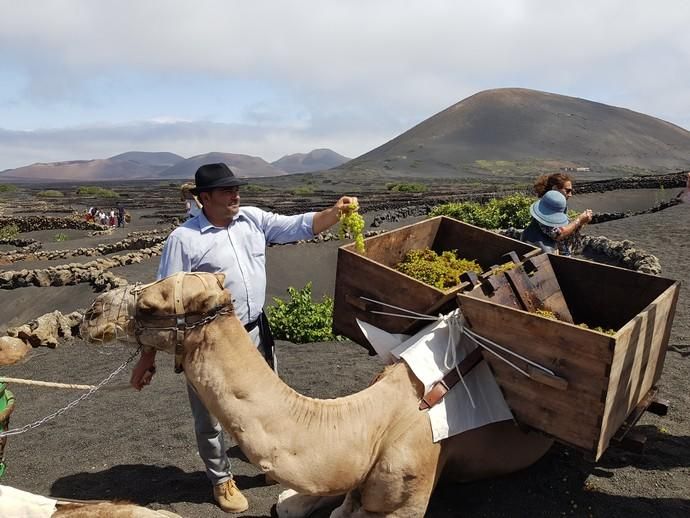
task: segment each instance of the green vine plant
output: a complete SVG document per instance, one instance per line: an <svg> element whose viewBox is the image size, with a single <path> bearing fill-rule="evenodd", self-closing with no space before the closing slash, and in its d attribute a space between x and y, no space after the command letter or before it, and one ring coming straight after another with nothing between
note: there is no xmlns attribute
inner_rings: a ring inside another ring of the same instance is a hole
<svg viewBox="0 0 690 518"><path fill-rule="evenodd" d="M432 217L443 215L486 229L519 228L525 228L529 223L531 218L529 208L536 198L523 194L514 194L501 198L494 198L483 204L472 202L449 203L434 207L428 216Z"/></svg>
<svg viewBox="0 0 690 518"><path fill-rule="evenodd" d="M285 300L277 297L273 297L274 305L267 308L267 313L273 334L276 339L285 340L295 343L307 343L339 340L343 338L333 334L332 328L333 322L333 298L324 295L320 302L315 302L312 297L312 283L308 282L302 290L291 287L287 288L289 299Z"/></svg>
<svg viewBox="0 0 690 518"><path fill-rule="evenodd" d="M494 198L485 203L471 202L450 203L436 206L431 210L429 217L444 215L482 228L489 229L524 228L529 225L531 217L529 210L536 197L518 193L501 198ZM578 216L579 212L572 210L568 210L568 217L572 220Z"/></svg>
<svg viewBox="0 0 690 518"><path fill-rule="evenodd" d="M0 240L7 240L16 239L19 234L19 227L15 224L11 224L0 227Z"/></svg>

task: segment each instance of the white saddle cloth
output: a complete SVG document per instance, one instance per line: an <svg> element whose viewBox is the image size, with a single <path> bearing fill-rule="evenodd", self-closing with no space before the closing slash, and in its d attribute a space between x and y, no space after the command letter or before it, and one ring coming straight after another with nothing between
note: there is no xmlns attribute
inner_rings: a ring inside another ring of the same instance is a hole
<svg viewBox="0 0 690 518"><path fill-rule="evenodd" d="M418 379L424 384L425 393L468 355L476 346L471 340L461 333L461 318L458 309L440 318L412 336L388 333L368 323L357 320L361 330L379 356L389 364L401 359L405 361ZM451 436L495 422L514 419L493 375L485 361L481 361L464 377L465 385L459 381L437 405L428 410L432 431L433 441L437 442Z"/></svg>
<svg viewBox="0 0 690 518"><path fill-rule="evenodd" d="M50 518L56 509L56 499L49 498L34 494L8 486L0 485L0 517L25 518Z"/></svg>

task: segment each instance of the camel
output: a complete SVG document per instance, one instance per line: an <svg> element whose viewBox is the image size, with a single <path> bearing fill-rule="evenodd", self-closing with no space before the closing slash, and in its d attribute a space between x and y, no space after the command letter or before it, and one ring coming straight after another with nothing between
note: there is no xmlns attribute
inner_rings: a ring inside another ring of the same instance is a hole
<svg viewBox="0 0 690 518"><path fill-rule="evenodd" d="M330 517L422 517L441 474L462 482L501 475L523 469L543 457L553 441L538 433L523 431L511 421L497 422L433 444L429 419L418 407L424 388L403 361L387 367L368 388L349 396L322 400L301 395L288 386L270 369L234 313L229 292L223 288L224 274L181 273L144 286L126 286L101 294L86 313L80 335L90 342L120 340L177 354L187 378L209 410L218 418L225 430L232 434L249 461L263 472L290 489L281 495L275 510L280 517L305 516L323 504L340 505L332 511Z"/></svg>
<svg viewBox="0 0 690 518"><path fill-rule="evenodd" d="M7 486L0 485L0 516L18 516L40 518L182 518L178 514L168 511L150 509L126 502L94 501L56 499L30 493Z"/></svg>
<svg viewBox="0 0 690 518"><path fill-rule="evenodd" d="M64 502L58 501L56 506L57 510L51 515L51 518L182 518L178 514L163 510L153 510L130 503L118 502L85 503Z"/></svg>

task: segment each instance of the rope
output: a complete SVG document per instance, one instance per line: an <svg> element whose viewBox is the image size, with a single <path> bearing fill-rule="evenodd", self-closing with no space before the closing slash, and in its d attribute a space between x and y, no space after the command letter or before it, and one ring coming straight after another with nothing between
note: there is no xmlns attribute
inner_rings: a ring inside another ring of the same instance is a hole
<svg viewBox="0 0 690 518"><path fill-rule="evenodd" d="M516 365L493 349L493 347L499 350L523 361L539 370L552 376L556 376L554 372L547 368L501 345L466 328L459 319L463 318L459 308L448 315L440 315L437 317L417 312L393 305L384 303L367 297L361 296L362 300L378 304L382 306L398 310L402 313L393 313L370 310L371 313L403 318L434 321L446 321L450 327L455 326L466 336L478 346L489 352L521 374L531 379L534 379L528 372ZM455 363L456 357L455 347L450 352L450 344L453 330L449 328L449 349L446 350L446 357L444 358L445 368L451 367L447 363L448 354L450 353L451 361ZM471 396L461 374L460 378L471 400ZM456 371L459 366L455 365Z"/></svg>
<svg viewBox="0 0 690 518"><path fill-rule="evenodd" d="M140 345L124 362L105 378L96 385L89 389L88 391L66 405L41 419L32 423L27 424L20 428L6 431L0 433L0 439L13 435L17 435L22 434L30 430L38 427L48 422L74 407L89 397L106 384L116 375L124 369L134 358L138 356L142 348Z"/></svg>
<svg viewBox="0 0 690 518"><path fill-rule="evenodd" d="M27 385L48 387L55 388L75 389L82 390L90 390L96 387L92 385L74 384L69 384L54 382L50 382L26 379L6 377L0 377L0 383L14 383L22 385Z"/></svg>
<svg viewBox="0 0 690 518"><path fill-rule="evenodd" d="M444 358L444 367L447 369L455 369L464 388L468 396L470 402L473 409L477 408L465 380L459 368L459 363L457 359L457 347L464 331L464 320L459 308L450 314L448 318L444 318L448 326L449 333L446 351Z"/></svg>

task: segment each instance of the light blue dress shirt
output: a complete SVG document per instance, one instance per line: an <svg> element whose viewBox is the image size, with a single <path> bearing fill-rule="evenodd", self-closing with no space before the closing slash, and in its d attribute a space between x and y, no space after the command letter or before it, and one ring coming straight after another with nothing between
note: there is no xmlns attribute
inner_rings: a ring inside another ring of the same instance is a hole
<svg viewBox="0 0 690 518"><path fill-rule="evenodd" d="M252 207L241 207L228 227L217 227L210 223L203 212L187 221L172 232L166 240L156 278L161 279L181 271L189 272L225 273L225 286L231 293L236 314L244 325L253 321L259 316L264 306L266 290L266 244L271 243L285 243L312 238L313 212L292 216L283 216Z"/></svg>

